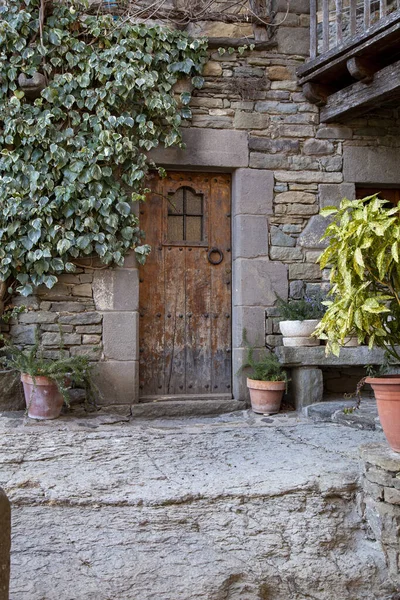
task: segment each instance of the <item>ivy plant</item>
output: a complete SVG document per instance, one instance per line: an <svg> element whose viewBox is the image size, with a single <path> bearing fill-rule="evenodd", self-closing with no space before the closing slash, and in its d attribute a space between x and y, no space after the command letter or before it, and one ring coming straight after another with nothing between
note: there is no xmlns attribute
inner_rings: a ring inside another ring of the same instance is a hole
<svg viewBox="0 0 400 600"><path fill-rule="evenodd" d="M146 173L152 164L147 153L160 144L167 146L181 143L180 126L183 119L190 118L190 93L184 92L178 100L174 94L174 85L180 77L190 77L194 87L202 87L201 71L206 59L207 40L192 40L184 32L163 27L132 23L127 19L85 14L85 5L74 2L56 2L41 6L39 0L9 0L1 8L0 39L0 282L18 280L17 291L24 295L32 293L33 287L42 284L50 288L56 283L58 273L75 271L74 261L82 256L97 255L103 263L121 265L128 250L134 248L139 262L143 262L150 249L144 242L131 202L144 199ZM34 89L35 80L44 82L43 89Z"/></svg>
<svg viewBox="0 0 400 600"><path fill-rule="evenodd" d="M332 216L332 223L327 227L324 237L329 240L328 246L322 254L319 260L321 268L331 267L330 281L332 285L331 292L332 300L325 303L329 307L316 330L316 335L327 340L327 349L337 355L347 336L356 335L360 343L368 342L370 348L375 346L383 348L393 358L400 361L400 357L396 347L400 339L400 209L374 195L358 200L343 199L339 208L329 207L320 212L325 216Z"/></svg>

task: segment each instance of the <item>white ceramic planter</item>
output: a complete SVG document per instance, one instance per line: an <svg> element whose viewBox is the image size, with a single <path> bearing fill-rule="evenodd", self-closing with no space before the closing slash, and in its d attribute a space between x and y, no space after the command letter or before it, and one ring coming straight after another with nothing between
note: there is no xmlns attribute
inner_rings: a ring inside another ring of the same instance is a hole
<svg viewBox="0 0 400 600"><path fill-rule="evenodd" d="M319 319L306 320L280 321L280 329L283 336L283 346L302 347L320 346L320 340L312 336L312 334L315 330L319 322Z"/></svg>
<svg viewBox="0 0 400 600"><path fill-rule="evenodd" d="M283 336L287 338L288 337L300 338L303 337L310 337L315 330L319 322L319 319L314 319L310 320L306 320L280 321L280 329Z"/></svg>

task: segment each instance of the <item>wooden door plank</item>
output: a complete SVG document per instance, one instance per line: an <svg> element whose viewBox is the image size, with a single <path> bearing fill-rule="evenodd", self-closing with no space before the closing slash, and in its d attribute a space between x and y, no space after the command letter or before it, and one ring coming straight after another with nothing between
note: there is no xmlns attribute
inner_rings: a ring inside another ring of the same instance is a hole
<svg viewBox="0 0 400 600"><path fill-rule="evenodd" d="M186 390L188 394L201 394L211 392L211 321L210 306L211 294L209 264L207 258L207 248L193 246L186 249L186 345L187 349L186 362ZM197 175L192 177L192 183L196 191L203 194L203 213L207 211L209 202L210 176Z"/></svg>
<svg viewBox="0 0 400 600"><path fill-rule="evenodd" d="M164 336L164 363L165 377L164 394L181 394L185 392L185 371L186 355L185 332L185 287L186 283L185 264L185 248L181 246L163 245L164 262L164 277L165 287L164 291L165 305ZM167 200L169 179L165 179L162 183L162 187L164 199L164 215L166 220L167 208ZM166 224L165 220L164 225L164 239L165 241Z"/></svg>
<svg viewBox="0 0 400 600"><path fill-rule="evenodd" d="M160 243L162 232L162 200L159 194L159 180L154 175L149 183L155 192L149 195L147 202L140 206L140 226L146 233L146 242L150 244L152 248L151 254L147 259L145 265L139 268L140 291L139 306L139 321L140 391L141 396L163 393L164 389L164 278L162 254Z"/></svg>
<svg viewBox="0 0 400 600"><path fill-rule="evenodd" d="M211 300L212 298L211 312L213 316L211 332L212 376L212 393L224 393L231 392L231 275L231 216L230 193L230 177L226 175L217 175L212 177L211 186L210 211L210 246L220 249L223 254L223 261L217 265L210 265Z"/></svg>

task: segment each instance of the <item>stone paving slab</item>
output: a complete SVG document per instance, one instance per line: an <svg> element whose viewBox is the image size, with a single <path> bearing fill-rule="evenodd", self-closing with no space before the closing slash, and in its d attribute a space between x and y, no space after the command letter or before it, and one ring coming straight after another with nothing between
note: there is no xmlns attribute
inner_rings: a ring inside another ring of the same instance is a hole
<svg viewBox="0 0 400 600"><path fill-rule="evenodd" d="M331 599L333 589L337 600L384 600L391 597L383 554L378 544L367 537L355 502L358 491L358 445L383 441L379 431L360 431L333 424L316 424L293 412L271 417L256 416L248 410L221 416L184 419L133 420L117 415L65 417L52 422L34 422L16 413L0 415L0 485L6 489L13 506L13 546L10 600L278 600Z"/></svg>

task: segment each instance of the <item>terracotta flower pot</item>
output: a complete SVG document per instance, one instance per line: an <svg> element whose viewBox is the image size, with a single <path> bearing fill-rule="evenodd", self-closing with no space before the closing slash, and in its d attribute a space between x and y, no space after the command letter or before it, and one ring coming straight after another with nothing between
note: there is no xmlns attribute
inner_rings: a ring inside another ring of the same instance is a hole
<svg viewBox="0 0 400 600"><path fill-rule="evenodd" d="M264 381L254 380L247 378L247 386L249 390L252 410L256 413L265 414L273 414L279 412L283 395L286 388L286 384L285 381Z"/></svg>
<svg viewBox="0 0 400 600"><path fill-rule="evenodd" d="M55 381L46 377L38 376L33 379L29 374L21 374L21 380L23 384L26 405L28 410L28 417L41 420L50 419L55 419L60 415L63 404L63 397Z"/></svg>
<svg viewBox="0 0 400 600"><path fill-rule="evenodd" d="M366 383L370 384L373 389L377 403L378 413L383 430L391 449L396 452L400 452L400 376L396 375L381 377L377 378L371 377L366 377Z"/></svg>

